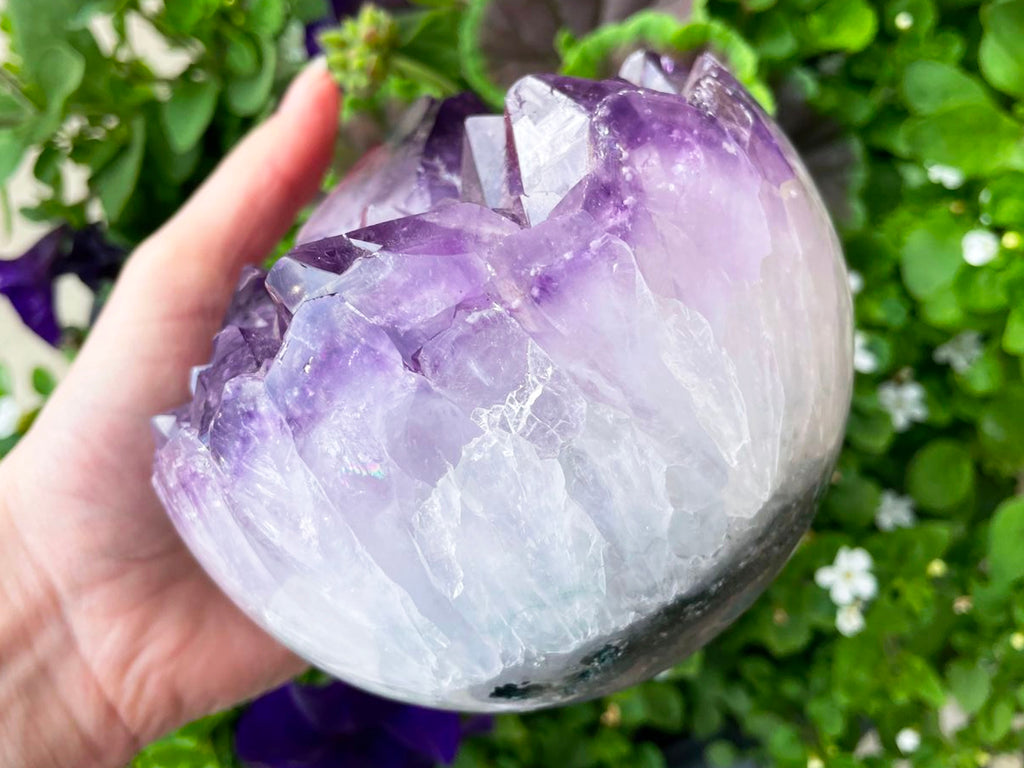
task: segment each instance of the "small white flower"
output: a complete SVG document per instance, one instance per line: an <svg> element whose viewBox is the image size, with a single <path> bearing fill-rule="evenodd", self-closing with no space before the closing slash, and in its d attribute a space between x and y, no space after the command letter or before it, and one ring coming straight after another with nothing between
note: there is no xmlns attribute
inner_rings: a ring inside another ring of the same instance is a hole
<svg viewBox="0 0 1024 768"><path fill-rule="evenodd" d="M862 736L855 747L853 757L860 759L879 756L884 753L884 748L877 730L871 729Z"/></svg>
<svg viewBox="0 0 1024 768"><path fill-rule="evenodd" d="M938 713L939 729L944 737L950 738L958 732L966 727L971 717L962 708L954 698L950 697L940 709Z"/></svg>
<svg viewBox="0 0 1024 768"><path fill-rule="evenodd" d="M961 242L963 259L971 266L982 266L990 262L998 255L1000 244L1000 239L995 233L984 229L974 229L964 235Z"/></svg>
<svg viewBox="0 0 1024 768"><path fill-rule="evenodd" d="M894 21L896 28L902 31L906 31L912 27L914 23L914 18L912 14L906 11L902 11L895 16Z"/></svg>
<svg viewBox="0 0 1024 768"><path fill-rule="evenodd" d="M925 391L921 384L911 381L902 383L886 382L880 385L878 391L879 402L883 409L889 413L895 430L900 432L905 431L915 422L924 422L928 416L928 412L925 402Z"/></svg>
<svg viewBox="0 0 1024 768"><path fill-rule="evenodd" d="M947 189L954 190L962 186L965 180L965 176L961 170L954 167L942 165L932 165L927 168L927 176L930 181L941 185Z"/></svg>
<svg viewBox="0 0 1024 768"><path fill-rule="evenodd" d="M919 732L912 728L907 727L900 730L895 736L896 745L903 754L912 754L920 747L921 739Z"/></svg>
<svg viewBox="0 0 1024 768"><path fill-rule="evenodd" d="M854 368L857 372L867 374L873 373L878 370L879 362L877 357L873 351L867 347L868 339L866 334L858 330L854 335L854 353L853 362Z"/></svg>
<svg viewBox="0 0 1024 768"><path fill-rule="evenodd" d="M865 619L859 604L855 603L853 604L839 607L837 611L835 623L838 632L846 637L851 637L860 633L864 628L866 624Z"/></svg>
<svg viewBox="0 0 1024 768"><path fill-rule="evenodd" d="M825 765L821 758L816 755L811 755L808 759L807 764L807 768L825 768Z"/></svg>
<svg viewBox="0 0 1024 768"><path fill-rule="evenodd" d="M828 589L831 600L838 606L848 606L859 600L871 600L877 592L877 580L871 572L873 564L870 554L862 548L850 548L843 546L838 549L833 565L821 567L816 571L814 579L817 586Z"/></svg>
<svg viewBox="0 0 1024 768"><path fill-rule="evenodd" d="M864 289L864 278L858 271L852 270L848 270L848 281L850 290L853 295L859 294Z"/></svg>
<svg viewBox="0 0 1024 768"><path fill-rule="evenodd" d="M0 439L8 437L16 431L20 418L21 412L14 398L10 396L0 397Z"/></svg>
<svg viewBox="0 0 1024 768"><path fill-rule="evenodd" d="M916 522L913 500L909 497L901 495L887 489L881 495L880 502L876 512L875 521L878 528L883 531L890 531L900 528L912 528Z"/></svg>
<svg viewBox="0 0 1024 768"><path fill-rule="evenodd" d="M941 364L948 364L956 373L965 374L983 353L982 335L976 331L964 331L938 347L933 352L934 361Z"/></svg>

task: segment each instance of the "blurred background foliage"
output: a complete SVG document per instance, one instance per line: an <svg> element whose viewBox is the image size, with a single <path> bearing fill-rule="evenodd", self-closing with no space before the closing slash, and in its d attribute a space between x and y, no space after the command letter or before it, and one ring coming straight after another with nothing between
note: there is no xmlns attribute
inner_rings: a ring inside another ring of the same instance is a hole
<svg viewBox="0 0 1024 768"><path fill-rule="evenodd" d="M622 0L428 0L395 11L315 0L7 0L0 24L12 50L0 71L0 181L26 161L49 193L24 215L79 231L98 221L111 248L131 248L167 219L238 138L272 110L284 85L320 45L347 94L339 168L383 133L403 101L470 88L497 106L511 79L539 66L584 76L608 75L626 52L644 46L684 57L700 47L714 48L792 135L827 198L845 242L857 312L857 381L845 450L815 524L776 583L724 636L660 678L606 699L550 712L496 718L488 734L466 737L454 763L461 768L651 766L733 765L748 755L759 765L801 768L914 765L930 768L1019 768L1024 747L1024 23L1024 0L711 0L707 6ZM207 718L146 749L135 762L147 768L214 768L239 764L233 740L238 711ZM864 549L877 589L854 602L833 603L824 574L843 547ZM32 413L0 418L0 456L30 427ZM43 397L56 385L42 369L32 379ZM84 193L69 197L67 176L85 176ZM72 352L80 335L65 329L61 344ZM162 69L148 55L155 43L163 48ZM0 404L12 385L0 369ZM250 762L287 768L299 763Z"/></svg>

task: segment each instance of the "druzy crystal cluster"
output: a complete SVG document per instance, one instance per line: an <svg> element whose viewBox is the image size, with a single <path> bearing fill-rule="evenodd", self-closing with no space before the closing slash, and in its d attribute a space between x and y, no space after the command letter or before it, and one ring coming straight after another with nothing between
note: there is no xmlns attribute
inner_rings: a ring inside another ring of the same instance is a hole
<svg viewBox="0 0 1024 768"><path fill-rule="evenodd" d="M685 68L643 52L627 60L618 79L589 81L546 75L523 78L508 93L504 115L490 115L469 95L425 106L412 116L401 140L373 151L329 196L302 230L297 247L268 271L245 272L208 366L194 372L192 403L157 420L156 487L184 539L218 584L256 621L312 663L371 691L418 703L474 710L528 708L597 695L654 674L708 640L747 606L777 571L806 527L841 440L851 389L851 307L838 241L817 193L788 141L726 69L708 55Z"/></svg>

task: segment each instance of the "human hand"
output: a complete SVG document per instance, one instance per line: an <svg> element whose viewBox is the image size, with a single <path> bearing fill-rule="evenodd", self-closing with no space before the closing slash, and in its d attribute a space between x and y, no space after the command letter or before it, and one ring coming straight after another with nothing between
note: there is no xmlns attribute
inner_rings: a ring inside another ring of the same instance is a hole
<svg viewBox="0 0 1024 768"><path fill-rule="evenodd" d="M242 142L175 217L136 250L74 365L22 442L0 466L0 765L10 768L114 766L125 763L139 746L176 726L260 692L302 669L302 663L244 617L203 573L175 533L150 486L153 446L149 418L186 400L189 368L206 361L242 265L260 262L285 233L299 208L313 195L332 155L339 96L325 68L312 66L294 82L277 113Z"/></svg>

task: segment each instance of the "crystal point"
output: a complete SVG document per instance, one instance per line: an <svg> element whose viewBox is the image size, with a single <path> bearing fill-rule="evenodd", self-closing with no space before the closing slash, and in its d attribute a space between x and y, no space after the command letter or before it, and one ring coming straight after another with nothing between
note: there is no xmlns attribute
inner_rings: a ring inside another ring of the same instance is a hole
<svg viewBox="0 0 1024 768"><path fill-rule="evenodd" d="M601 695L654 674L709 641L768 584L805 530L840 446L852 384L851 304L838 240L816 190L785 136L721 63L706 55L685 66L642 52L626 60L619 80L594 82L549 75L524 77L509 92L504 116L486 115L470 96L419 106L399 141L374 151L338 185L303 228L298 245L268 272L245 271L208 365L196 370L191 404L156 419L155 485L182 537L218 584L260 625L313 663L368 690L425 705L493 711L527 709Z"/></svg>

